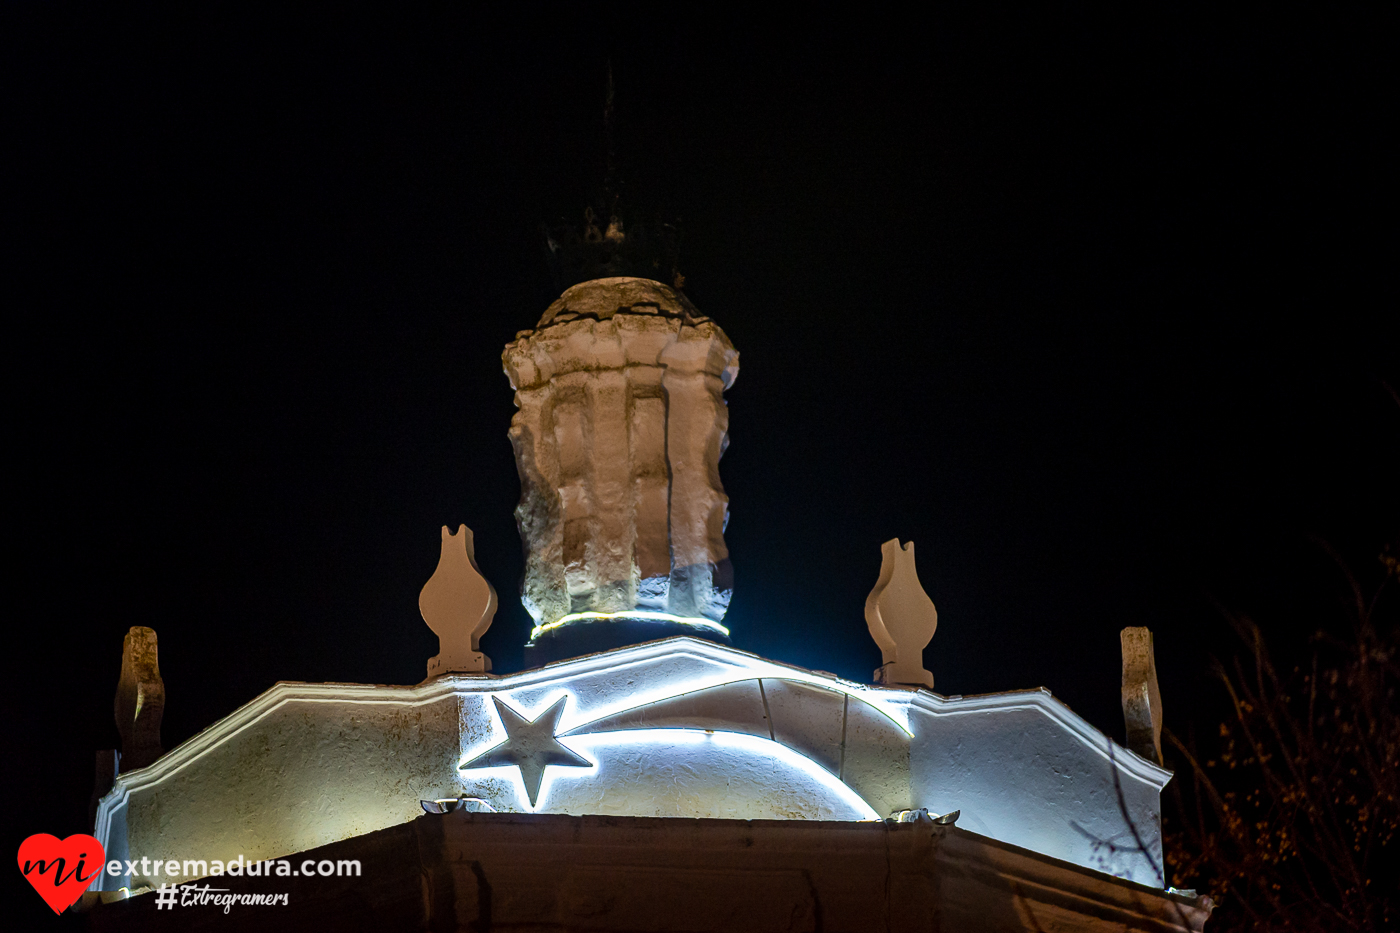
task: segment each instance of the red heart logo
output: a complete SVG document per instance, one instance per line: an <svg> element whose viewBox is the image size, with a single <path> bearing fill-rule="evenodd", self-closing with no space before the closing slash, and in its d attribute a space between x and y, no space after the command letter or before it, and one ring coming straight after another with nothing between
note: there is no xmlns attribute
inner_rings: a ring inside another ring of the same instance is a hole
<svg viewBox="0 0 1400 933"><path fill-rule="evenodd" d="M75 902L102 872L105 853L99 841L90 835L77 834L61 840L50 834L36 834L26 839L18 850L18 862L21 872L56 913L60 913Z"/></svg>

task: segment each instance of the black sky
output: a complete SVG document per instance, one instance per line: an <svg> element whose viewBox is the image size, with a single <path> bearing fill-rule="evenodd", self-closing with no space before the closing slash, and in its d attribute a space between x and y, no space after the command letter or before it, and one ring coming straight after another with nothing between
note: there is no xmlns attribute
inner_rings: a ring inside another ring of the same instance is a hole
<svg viewBox="0 0 1400 933"><path fill-rule="evenodd" d="M740 649L865 681L880 658L861 617L886 538L912 539L941 624L925 660L948 695L1046 686L1097 727L1119 736L1117 630L1133 623L1154 628L1169 726L1209 720L1205 656L1230 650L1218 604L1259 615L1282 645L1295 645L1336 602L1340 582L1317 538L1374 578L1375 555L1400 529L1400 412L1383 385L1397 386L1392 30L1332 11L1186 14L1075 10L802 21L660 14L661 6L559 10L504 23L482 12L300 15L232 7L137 12L29 2L3 11L7 255L9 512L13 834L83 831L94 749L116 744L111 708L125 629L148 624L159 632L169 748L282 680L417 683L436 646L415 602L438 557L438 525L468 523L502 608L482 646L504 673L518 669L529 622L515 595L523 563L511 513L519 489L506 432L513 408L499 350L554 298L536 237L540 221L577 215L601 176L603 75L613 62L626 196L681 215L688 295L725 328L742 354L723 464L737 589L727 622Z"/></svg>

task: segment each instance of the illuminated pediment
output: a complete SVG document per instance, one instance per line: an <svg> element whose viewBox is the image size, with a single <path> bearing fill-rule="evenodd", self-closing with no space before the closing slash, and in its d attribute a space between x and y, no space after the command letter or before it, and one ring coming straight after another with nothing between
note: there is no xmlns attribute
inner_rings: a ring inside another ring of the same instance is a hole
<svg viewBox="0 0 1400 933"><path fill-rule="evenodd" d="M1157 794L1168 773L1115 746L1042 690L971 698L943 698L922 689L869 687L770 661L704 640L679 638L620 649L507 676L446 676L412 687L282 683L146 768L122 775L99 807L98 836L124 856L276 858L412 820L423 813L422 801L466 798L470 808L506 812L749 819L870 820L913 807L962 811L961 823L979 832L1080 864L1145 880L1146 862L1131 855L1105 864L1101 841L1123 832L1125 823L1112 798L1116 782L1143 827L1157 826ZM525 777L537 768L540 783L534 804ZM1072 795L1063 793L1066 774L1074 775ZM128 879L137 886L171 878Z"/></svg>

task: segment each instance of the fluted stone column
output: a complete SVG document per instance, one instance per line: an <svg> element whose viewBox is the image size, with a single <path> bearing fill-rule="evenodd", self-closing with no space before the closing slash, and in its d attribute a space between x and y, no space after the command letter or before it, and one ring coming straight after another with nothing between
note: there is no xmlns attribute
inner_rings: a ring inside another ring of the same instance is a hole
<svg viewBox="0 0 1400 933"><path fill-rule="evenodd" d="M647 279L620 277L592 280L569 288L546 312L535 330L521 332L502 354L518 407L510 432L523 489L516 519L528 554L521 598L536 622L535 639L545 630L580 622L599 623L598 614L665 623L662 614L695 621L715 633L731 599L732 575L723 536L728 501L719 478L718 462L727 443L727 410L722 395L737 375L738 355L724 332L674 289Z"/></svg>

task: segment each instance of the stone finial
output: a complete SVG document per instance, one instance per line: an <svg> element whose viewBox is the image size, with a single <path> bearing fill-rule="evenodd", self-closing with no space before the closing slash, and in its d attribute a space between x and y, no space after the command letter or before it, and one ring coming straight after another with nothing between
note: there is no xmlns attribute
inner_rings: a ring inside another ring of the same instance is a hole
<svg viewBox="0 0 1400 933"><path fill-rule="evenodd" d="M1159 764L1163 763L1161 748L1162 710L1155 663L1152 632L1144 627L1125 627L1121 633L1122 663L1122 688L1121 697L1126 729L1126 743L1129 749L1144 758Z"/></svg>
<svg viewBox="0 0 1400 933"><path fill-rule="evenodd" d="M160 736L160 727L165 700L165 690L159 670L156 631L147 627L131 627L124 639L121 672L114 705L116 723L121 737L120 771L124 772L149 765L163 754Z"/></svg>
<svg viewBox="0 0 1400 933"><path fill-rule="evenodd" d="M918 580L915 566L914 543L910 541L901 547L897 538L882 544L882 564L878 581L866 600L865 615L871 635L882 650L883 664L874 674L876 683L916 685L933 688L933 674L922 667L922 652L933 637L937 624L937 610Z"/></svg>
<svg viewBox="0 0 1400 933"><path fill-rule="evenodd" d="M448 673L484 673L490 670L490 659L479 651L479 640L492 623L497 607L497 594L475 565L472 531L461 524L456 534L450 533L447 526L441 527L441 552L438 566L420 593L419 606L424 620L439 638L441 652L427 663L427 676L431 678Z"/></svg>

